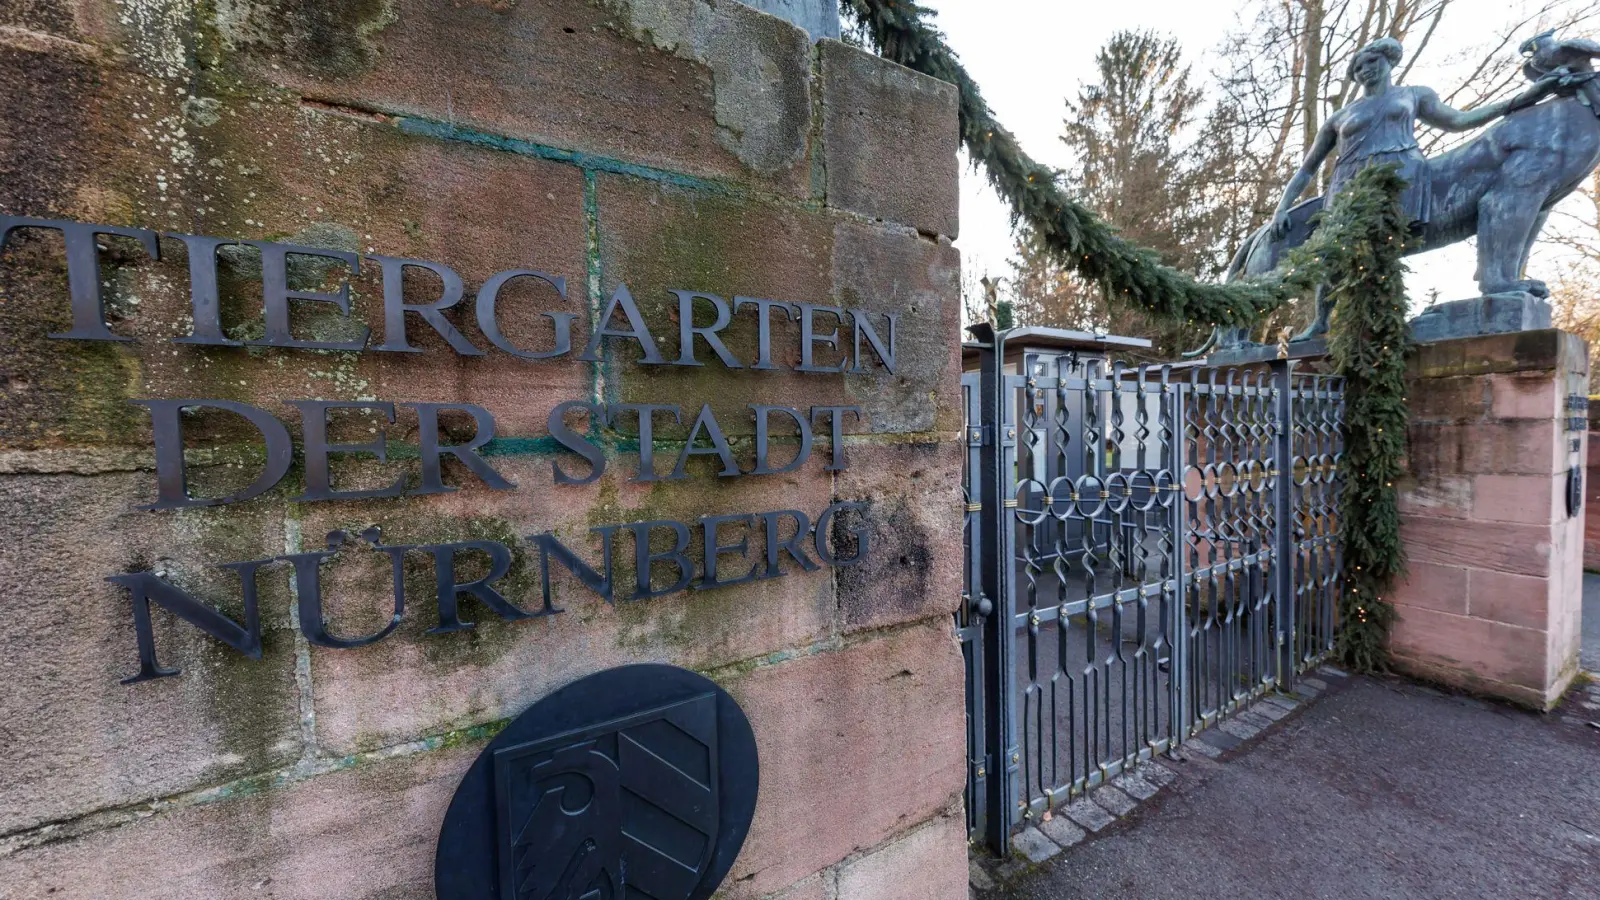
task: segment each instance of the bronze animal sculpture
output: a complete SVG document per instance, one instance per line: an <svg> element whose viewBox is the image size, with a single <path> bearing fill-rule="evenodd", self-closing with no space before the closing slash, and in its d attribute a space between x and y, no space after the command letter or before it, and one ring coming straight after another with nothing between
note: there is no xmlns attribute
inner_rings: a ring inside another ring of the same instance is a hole
<svg viewBox="0 0 1600 900"><path fill-rule="evenodd" d="M1505 116L1482 134L1443 155L1425 159L1413 148L1386 146L1400 141L1392 127L1384 145L1361 164L1397 161L1414 182L1403 201L1412 212L1419 239L1407 252L1411 255L1477 237L1477 282L1484 296L1548 296L1544 282L1523 277L1528 254L1552 207L1584 181L1600 162L1600 90L1591 61L1600 57L1600 44L1585 40L1557 41L1549 31L1523 43L1524 72L1535 85L1513 99L1464 113L1447 108L1427 89L1411 88L1410 109L1428 123L1461 131L1494 117ZM1297 177L1273 221L1249 237L1235 255L1226 278L1263 276L1274 268L1285 251L1306 241L1314 227L1313 217L1333 193L1289 206L1338 142L1341 119L1336 113ZM1237 348L1247 337L1242 329L1218 329L1207 344L1219 350ZM1325 331L1332 301L1319 295L1317 317L1299 339L1314 338ZM1352 66L1352 74L1362 77L1361 66L1364 49ZM1384 112L1387 119L1403 118L1406 110ZM1387 82L1387 70L1373 80Z"/></svg>

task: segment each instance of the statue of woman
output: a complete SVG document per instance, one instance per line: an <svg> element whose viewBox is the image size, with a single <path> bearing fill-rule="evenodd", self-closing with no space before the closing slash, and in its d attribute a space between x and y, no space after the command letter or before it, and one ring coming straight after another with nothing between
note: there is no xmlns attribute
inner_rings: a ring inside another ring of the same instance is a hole
<svg viewBox="0 0 1600 900"><path fill-rule="evenodd" d="M1458 132L1473 129L1519 109L1532 105L1555 90L1556 79L1543 79L1515 97L1463 111L1450 107L1430 88L1392 85L1392 71L1402 58L1403 48L1399 41L1387 37L1376 40L1355 52L1347 76L1361 85L1364 96L1333 113L1322 126L1304 162L1287 187L1271 223L1270 236L1275 241L1283 240L1290 228L1289 212L1331 153L1337 153L1325 195L1329 202L1361 169L1374 164L1399 163L1399 174L1409 182L1400 202L1412 220L1412 229L1419 231L1428 221L1432 191L1425 159L1414 136L1417 119L1445 131ZM1326 332L1329 310L1319 291L1317 317L1301 339Z"/></svg>

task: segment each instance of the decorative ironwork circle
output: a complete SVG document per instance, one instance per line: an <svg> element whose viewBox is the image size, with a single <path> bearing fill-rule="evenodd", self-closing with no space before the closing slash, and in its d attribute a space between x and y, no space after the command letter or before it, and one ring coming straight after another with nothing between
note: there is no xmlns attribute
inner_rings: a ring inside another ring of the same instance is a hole
<svg viewBox="0 0 1600 900"><path fill-rule="evenodd" d="M643 664L605 670L560 688L517 717L485 748L463 778L445 816L437 845L435 876L436 900L562 900L580 897L650 897L659 900L705 900L719 887L741 849L754 813L759 781L757 748L751 726L737 703L713 682L693 672L666 665Z"/></svg>

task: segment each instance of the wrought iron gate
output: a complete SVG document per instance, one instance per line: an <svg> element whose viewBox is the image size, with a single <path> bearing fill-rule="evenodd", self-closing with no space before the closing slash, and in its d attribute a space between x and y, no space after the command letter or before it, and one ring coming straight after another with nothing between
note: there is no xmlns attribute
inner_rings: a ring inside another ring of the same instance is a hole
<svg viewBox="0 0 1600 900"><path fill-rule="evenodd" d="M1005 347L1005 336L983 331L978 370L962 376L966 415L965 520L966 595L956 621L966 661L968 709L968 822L970 835L1004 854L1012 830L1155 754L1163 753L1319 662L1332 648L1339 565L1337 538L1342 394L1338 378L1297 371L1291 360L1225 368L1177 365L1128 366L1057 349Z"/></svg>

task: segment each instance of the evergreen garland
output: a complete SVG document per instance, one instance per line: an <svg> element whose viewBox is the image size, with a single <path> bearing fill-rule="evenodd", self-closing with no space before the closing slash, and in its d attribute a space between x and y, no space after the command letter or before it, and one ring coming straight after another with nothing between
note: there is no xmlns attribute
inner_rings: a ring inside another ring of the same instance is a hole
<svg viewBox="0 0 1600 900"><path fill-rule="evenodd" d="M1031 159L993 116L975 83L914 0L842 0L841 5L885 58L958 87L960 138L974 164L983 166L993 187L1011 206L1014 218L1035 232L1062 265L1103 286L1111 301L1127 303L1172 321L1229 326L1247 326L1289 300L1326 284L1336 302L1328 345L1335 371L1344 378L1343 483L1340 510L1344 589L1339 600L1336 655L1348 665L1365 672L1385 667L1393 608L1383 597L1404 567L1394 480L1401 472L1408 415L1404 379L1409 338L1401 256L1410 232L1398 199L1406 184L1393 166L1369 168L1352 180L1323 214L1319 230L1270 277L1224 285L1201 283L1161 263L1153 252L1130 243L1090 210L1062 193L1051 170Z"/></svg>
<svg viewBox="0 0 1600 900"><path fill-rule="evenodd" d="M978 87L936 30L923 20L926 11L911 0L842 0L841 7L861 26L883 57L958 87L960 138L974 164L981 164L998 194L1010 204L1015 219L1024 222L1066 267L1088 281L1103 285L1110 300L1127 303L1174 321L1229 326L1250 324L1293 297L1283 285L1268 282L1202 283L1162 263L1154 252L1131 243L1092 211L1064 194L1057 183L1055 172L1024 153L1011 133L994 118Z"/></svg>
<svg viewBox="0 0 1600 900"><path fill-rule="evenodd" d="M1340 597L1336 654L1347 664L1363 672L1384 668L1394 608L1384 597L1404 568L1395 480L1401 475L1407 435L1406 356L1411 346L1401 256L1411 233L1399 199L1407 184L1394 164L1363 169L1333 200L1309 242L1289 253L1289 264L1295 272L1317 271L1335 303L1327 346L1334 369L1344 378L1342 489L1339 509L1344 591Z"/></svg>

